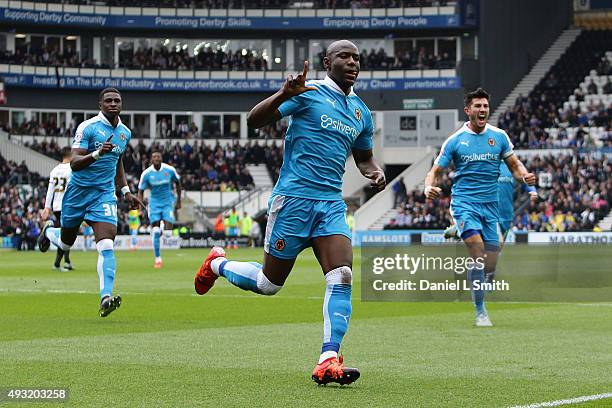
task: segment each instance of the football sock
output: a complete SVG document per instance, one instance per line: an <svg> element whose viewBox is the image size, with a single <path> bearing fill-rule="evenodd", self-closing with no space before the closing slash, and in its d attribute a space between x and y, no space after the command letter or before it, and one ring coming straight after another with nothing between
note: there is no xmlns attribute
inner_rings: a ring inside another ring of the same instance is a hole
<svg viewBox="0 0 612 408"><path fill-rule="evenodd" d="M64 255L64 251L59 248L58 248L56 252L56 257L54 262L54 266L57 268L61 267L60 266L60 263Z"/></svg>
<svg viewBox="0 0 612 408"><path fill-rule="evenodd" d="M482 284L485 280L484 268L473 268L468 271L468 280L470 283L470 288L472 296L473 301L476 309L476 314L486 313L484 302L485 291L482 289L474 290L474 283L476 282Z"/></svg>
<svg viewBox="0 0 612 408"><path fill-rule="evenodd" d="M352 309L351 301L352 283L352 271L350 267L346 266L342 266L331 271L325 275L326 283L326 290L323 305L324 330L322 350L319 363L331 357L336 357L339 350L343 337L347 331Z"/></svg>
<svg viewBox="0 0 612 408"><path fill-rule="evenodd" d="M137 243L137 236L134 234L132 234L131 240L132 248L135 248Z"/></svg>
<svg viewBox="0 0 612 408"><path fill-rule="evenodd" d="M113 241L110 239L101 239L96 245L98 252L97 272L99 276L100 290L100 297L109 296L112 294L116 269L116 261L113 246Z"/></svg>
<svg viewBox="0 0 612 408"><path fill-rule="evenodd" d="M160 237L161 233L159 227L153 227L152 232L153 247L154 251L154 255L156 258L160 257Z"/></svg>
<svg viewBox="0 0 612 408"><path fill-rule="evenodd" d="M254 262L247 262L229 261L225 258L222 257L214 259L211 263L211 267L214 273L225 278L234 285L242 289L265 295L274 295L283 287L274 284L264 275L261 264Z"/></svg>
<svg viewBox="0 0 612 408"><path fill-rule="evenodd" d="M70 250L63 251L64 253L64 262L69 264L71 263L70 258Z"/></svg>

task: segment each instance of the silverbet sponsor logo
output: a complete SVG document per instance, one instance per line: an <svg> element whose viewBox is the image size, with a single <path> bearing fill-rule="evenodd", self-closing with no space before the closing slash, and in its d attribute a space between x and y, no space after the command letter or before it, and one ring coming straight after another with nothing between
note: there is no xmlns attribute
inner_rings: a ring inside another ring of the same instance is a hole
<svg viewBox="0 0 612 408"><path fill-rule="evenodd" d="M350 126L345 124L340 120L332 118L325 114L320 116L321 122L321 128L326 129L331 128L340 132L341 133L349 135L356 138L359 132L354 128Z"/></svg>

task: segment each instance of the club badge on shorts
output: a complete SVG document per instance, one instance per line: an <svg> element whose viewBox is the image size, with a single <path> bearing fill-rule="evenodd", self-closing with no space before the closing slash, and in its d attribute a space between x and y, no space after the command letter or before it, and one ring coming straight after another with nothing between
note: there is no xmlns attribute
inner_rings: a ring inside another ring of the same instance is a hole
<svg viewBox="0 0 612 408"><path fill-rule="evenodd" d="M285 247L286 245L284 240L282 239L278 239L275 243L275 249L279 251L282 251Z"/></svg>
<svg viewBox="0 0 612 408"><path fill-rule="evenodd" d="M355 117L357 120L361 120L362 114L361 110L358 108L356 108L354 112L355 116Z"/></svg>

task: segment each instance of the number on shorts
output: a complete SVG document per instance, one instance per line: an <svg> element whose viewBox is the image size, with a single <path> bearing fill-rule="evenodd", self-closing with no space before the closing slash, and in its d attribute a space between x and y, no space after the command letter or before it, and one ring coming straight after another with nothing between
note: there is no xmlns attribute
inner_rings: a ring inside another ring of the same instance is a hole
<svg viewBox="0 0 612 408"><path fill-rule="evenodd" d="M116 205L113 204L113 205L106 203L103 204L104 211L104 215L107 216L111 216L116 217L117 215L117 209Z"/></svg>

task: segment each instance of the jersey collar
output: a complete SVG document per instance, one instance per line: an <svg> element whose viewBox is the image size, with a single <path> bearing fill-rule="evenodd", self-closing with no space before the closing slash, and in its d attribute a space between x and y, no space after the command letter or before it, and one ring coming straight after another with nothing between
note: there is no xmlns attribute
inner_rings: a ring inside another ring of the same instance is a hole
<svg viewBox="0 0 612 408"><path fill-rule="evenodd" d="M103 111L100 111L97 116L99 117L102 122L111 127L113 127L113 126L108 120L102 112ZM117 126L118 127L123 124L121 120L119 116Z"/></svg>
<svg viewBox="0 0 612 408"><path fill-rule="evenodd" d="M489 130L490 126L488 123L486 124L484 129L481 133L477 133L472 130L468 125L470 122L468 121L464 123L463 127L466 132L472 134L477 135L481 135L485 133L486 133L487 130Z"/></svg>
<svg viewBox="0 0 612 408"><path fill-rule="evenodd" d="M353 87L350 88L350 90L349 95L346 95L342 89L337 85L335 81L328 76L326 76L324 80L324 83L335 91L345 96L355 95L353 91Z"/></svg>

